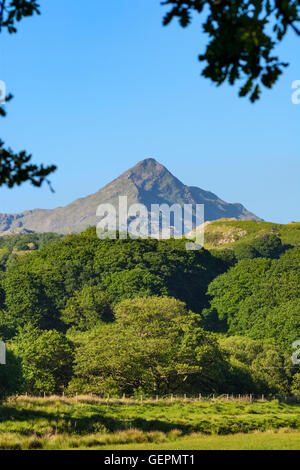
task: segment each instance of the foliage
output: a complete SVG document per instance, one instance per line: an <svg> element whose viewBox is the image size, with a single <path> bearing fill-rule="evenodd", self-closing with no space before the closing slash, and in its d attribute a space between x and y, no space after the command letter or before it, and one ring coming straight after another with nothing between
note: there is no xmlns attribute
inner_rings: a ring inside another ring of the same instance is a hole
<svg viewBox="0 0 300 470"><path fill-rule="evenodd" d="M8 264L12 263L19 255L29 252L41 249L62 239L64 237L58 234L52 233L33 233L25 234L21 234L13 235L7 235L0 238L0 271L5 271Z"/></svg>
<svg viewBox="0 0 300 470"><path fill-rule="evenodd" d="M209 251L214 257L225 262L228 268L231 267L232 267L236 264L237 260L236 253L232 250L228 249L220 250L213 249Z"/></svg>
<svg viewBox="0 0 300 470"><path fill-rule="evenodd" d="M61 240L64 236L54 233L22 233L15 235L7 235L0 238L0 249L8 249L10 252L15 251L28 251L42 249L50 244Z"/></svg>
<svg viewBox="0 0 300 470"><path fill-rule="evenodd" d="M24 257L19 257L9 265L1 284L4 292L5 300L3 308L4 312L4 320L8 325L21 326L31 321L42 328L62 328L60 318L68 302L75 294L86 286L95 286L100 291L106 291L115 303L127 298L144 295L167 295L175 297L187 303L188 307L198 313L207 305L206 292L208 284L217 275L226 271L228 264L223 260L215 258L206 249L187 253L184 240L168 240L164 241L150 240L98 240L94 229L90 229L82 234L68 236L60 242Z"/></svg>
<svg viewBox="0 0 300 470"><path fill-rule="evenodd" d="M285 249L280 238L274 234L267 234L267 233L254 239L251 243L247 243L239 244L234 247L234 254L238 260L245 259L252 259L260 257L275 259L279 257L285 250Z"/></svg>
<svg viewBox="0 0 300 470"><path fill-rule="evenodd" d="M96 286L86 286L81 290L75 292L74 296L69 299L66 304L66 307L63 312L62 317L62 321L72 326L75 326L82 330L87 330L92 328L99 322L107 322L113 320L112 305L112 299L106 292L102 291Z"/></svg>
<svg viewBox="0 0 300 470"><path fill-rule="evenodd" d="M208 223L205 228L205 248L216 251L233 250L236 254L236 250L241 246L245 248L248 245L252 245L258 239L264 238L273 235L281 239L284 250L294 247L300 246L300 223L281 224L277 224L269 222L246 220L232 220L221 219Z"/></svg>
<svg viewBox="0 0 300 470"><path fill-rule="evenodd" d="M299 372L295 374L293 378L292 391L293 395L297 396L298 398L300 395L300 374Z"/></svg>
<svg viewBox="0 0 300 470"><path fill-rule="evenodd" d="M222 360L218 348L216 341L209 333L204 332L199 323L199 316L188 312L184 304L178 300L165 297L149 297L123 301L115 309L116 322L112 325L100 326L81 337L81 343L76 352L75 365L75 379L71 382L70 389L82 392L113 393L132 393L136 390L140 390L147 394L176 392L190 389L196 386L199 391L205 391L216 388L218 381L216 373Z"/></svg>
<svg viewBox="0 0 300 470"><path fill-rule="evenodd" d="M211 297L211 308L206 314L207 320L217 312L219 319L227 322L228 332L232 334L243 334L255 339L273 338L283 351L289 353L294 340L298 339L300 323L300 287L299 283L300 269L300 248L295 248L286 252L278 260L262 259L243 260L224 274L216 278L209 286L208 293Z"/></svg>
<svg viewBox="0 0 300 470"><path fill-rule="evenodd" d="M58 392L69 386L69 391L119 394L210 393L240 393L287 394L294 393L297 386L297 369L291 366L292 343L298 336L300 324L299 293L300 248L288 249L283 247L276 232L252 237L250 244L257 243L257 258L237 261L235 249L187 252L184 240L98 240L93 228L79 235L70 235L62 239L51 235L26 234L0 239L0 255L9 260L0 274L0 334L5 340L12 338L12 352L21 366L23 390L34 393ZM224 333L244 336L224 338ZM75 347L75 366L72 370L73 351ZM213 334L203 329L223 333ZM286 250L278 259L279 251Z"/></svg>
<svg viewBox="0 0 300 470"><path fill-rule="evenodd" d="M0 187L4 185L10 188L28 181L34 186L39 187L46 181L51 188L50 183L47 177L56 170L56 166L52 165L45 167L42 165L39 166L32 163L32 156L25 151L16 153L10 148L5 148L3 140L0 140ZM35 14L40 14L39 5L36 0L0 0L0 32L6 30L10 33L17 33L16 24L26 17L29 17ZM6 116L6 111L5 107L0 105L0 116ZM7 102L13 99L11 93L6 99Z"/></svg>
<svg viewBox="0 0 300 470"><path fill-rule="evenodd" d="M68 340L61 334L54 330L50 331L41 331L29 324L19 330L17 335L12 342L12 347L15 354L21 361L24 382L23 386L26 391L32 394L53 393L61 393L68 383L71 377L72 372L73 354L72 347Z"/></svg>
<svg viewBox="0 0 300 470"><path fill-rule="evenodd" d="M186 27L191 23L193 16L202 14L206 17L202 20L203 32L209 36L209 41L204 52L199 56L199 60L206 64L202 72L203 76L210 79L219 86L225 82L232 85L244 79L244 84L240 89L239 96L250 95L251 102L255 102L260 97L262 85L268 88L272 88L288 64L281 61L274 53L277 46L291 30L300 36L300 30L298 26L300 21L300 5L298 0L242 0L225 2L221 1L212 2L205 0L166 0L161 3L171 7L164 19L164 25L168 24L177 17L182 27Z"/></svg>
<svg viewBox="0 0 300 470"><path fill-rule="evenodd" d="M252 243L251 246L258 252L259 256L267 258L278 258L284 251L281 239L274 234L266 234L261 237L256 238Z"/></svg>
<svg viewBox="0 0 300 470"><path fill-rule="evenodd" d="M10 148L4 148L4 142L0 140L0 186L6 185L7 187L11 188L17 185L20 185L24 182L29 181L33 186L40 187L45 182L50 183L47 177L56 170L56 166L52 165L47 167L43 165L39 166L31 162L33 156L24 151L15 154Z"/></svg>
<svg viewBox="0 0 300 470"><path fill-rule="evenodd" d="M0 0L0 31L5 29L11 34L17 32L16 23L21 21L24 17L29 17L35 14L40 14L39 5L36 0Z"/></svg>
<svg viewBox="0 0 300 470"><path fill-rule="evenodd" d="M258 252L254 247L252 244L248 244L244 243L246 244L241 244L237 245L234 249L234 253L238 261L242 260L243 259L252 259L260 257L260 256Z"/></svg>
<svg viewBox="0 0 300 470"><path fill-rule="evenodd" d="M232 372L234 376L233 384L235 393L247 393L250 389L253 393L272 394L289 394L290 385L292 380L291 361L290 355L281 353L279 349L271 342L257 341L244 337L233 336L221 340L220 344L223 353L227 354L232 367Z"/></svg>
<svg viewBox="0 0 300 470"><path fill-rule="evenodd" d="M12 349L9 345L7 345L6 352L6 365L0 365L0 401L4 399L5 397L16 394L22 390L23 382L23 378L21 364L19 358L17 358Z"/></svg>

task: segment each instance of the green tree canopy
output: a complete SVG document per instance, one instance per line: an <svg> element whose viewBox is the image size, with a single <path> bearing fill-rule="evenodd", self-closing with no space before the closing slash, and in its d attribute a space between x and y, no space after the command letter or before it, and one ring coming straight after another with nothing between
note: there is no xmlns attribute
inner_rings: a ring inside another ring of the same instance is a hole
<svg viewBox="0 0 300 470"><path fill-rule="evenodd" d="M75 292L73 297L68 300L62 315L62 321L69 325L77 327L82 330L86 330L95 327L96 324L100 322L107 322L113 320L112 305L112 299L107 292L100 290L100 288L96 286L92 286L86 285L81 290Z"/></svg>
<svg viewBox="0 0 300 470"><path fill-rule="evenodd" d="M300 319L300 286L299 282L300 274L300 249L296 248L288 251L278 259L272 260L261 258L241 261L227 272L213 280L208 289L208 293L211 297L211 307L205 316L215 318L216 313L221 321L226 320L229 334L244 334L255 339L274 338L277 344L286 352L291 352L291 343L299 337Z"/></svg>
<svg viewBox="0 0 300 470"><path fill-rule="evenodd" d="M231 365L231 381L237 393L249 393L276 394L285 394L289 393L292 382L292 378L293 372L290 354L281 352L275 345L273 341L256 341L247 337L235 336L220 339L222 354L226 354Z"/></svg>
<svg viewBox="0 0 300 470"><path fill-rule="evenodd" d="M204 391L216 389L219 381L217 372L222 361L216 339L211 334L204 331L199 322L199 316L188 311L184 303L172 298L154 296L123 301L115 309L115 323L98 327L86 333L80 339L75 358L75 376L70 385L71 390L84 392L109 393L133 393L139 389L148 394L159 393L167 393L186 390L191 390L196 387L198 391Z"/></svg>
<svg viewBox="0 0 300 470"><path fill-rule="evenodd" d="M12 344L13 351L16 356L21 362L24 381L24 389L28 392L34 395L45 393L52 394L57 393L61 393L68 384L72 374L73 353L71 344L65 336L54 330L41 331L28 323L24 328L20 329Z"/></svg>
<svg viewBox="0 0 300 470"><path fill-rule="evenodd" d="M2 296L3 320L9 326L22 326L30 321L43 329L63 328L60 318L69 300L73 307L67 306L74 312L74 303L84 300L70 300L79 291L88 286L94 287L101 291L106 291L115 304L126 298L144 295L168 295L186 302L189 308L199 314L203 307L208 306L205 294L209 284L214 277L227 270L227 262L213 256L206 250L186 252L184 240L168 240L164 241L150 240L99 240L93 228L79 235L70 235L59 242L50 245L38 252L30 252L10 263L1 282L0 301Z"/></svg>

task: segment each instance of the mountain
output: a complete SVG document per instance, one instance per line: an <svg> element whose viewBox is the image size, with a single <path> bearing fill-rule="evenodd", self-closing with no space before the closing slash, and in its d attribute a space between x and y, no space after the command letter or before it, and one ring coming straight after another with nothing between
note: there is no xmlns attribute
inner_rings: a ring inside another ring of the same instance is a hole
<svg viewBox="0 0 300 470"><path fill-rule="evenodd" d="M144 204L150 210L152 204L205 204L205 220L210 221L222 218L233 218L241 220L261 220L238 203L234 204L226 203L214 194L199 188L186 186L175 177L162 165L150 157L140 162L94 194L76 200L69 205L51 210L38 209L26 211L19 214L0 214L0 235L27 232L46 232L69 233L79 232L96 225L96 211L99 204L108 203L118 207L119 196L128 195L128 205L136 203Z"/></svg>

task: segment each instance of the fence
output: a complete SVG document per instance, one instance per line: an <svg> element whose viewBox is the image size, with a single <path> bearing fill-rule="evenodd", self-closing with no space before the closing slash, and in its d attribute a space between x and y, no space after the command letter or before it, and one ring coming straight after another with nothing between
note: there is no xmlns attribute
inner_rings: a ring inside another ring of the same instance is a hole
<svg viewBox="0 0 300 470"><path fill-rule="evenodd" d="M45 393L40 396L32 396L26 393L25 395L14 397L18 399L36 399L61 400L68 400L78 402L95 402L109 404L119 404L123 403L132 404L157 404L159 403L170 404L178 402L188 403L205 402L211 403L218 402L234 402L238 401L245 402L265 402L275 400L288 403L300 403L300 396L271 396L252 394L242 394L236 395L232 394L214 395L208 395L208 396L200 394L196 396L191 396L186 394L180 395L171 394L166 396L159 396L151 397L143 395L137 396L127 396L125 393L122 397L118 397L107 395L100 395L92 393L81 395L80 394L68 395L64 393L61 395L48 395Z"/></svg>

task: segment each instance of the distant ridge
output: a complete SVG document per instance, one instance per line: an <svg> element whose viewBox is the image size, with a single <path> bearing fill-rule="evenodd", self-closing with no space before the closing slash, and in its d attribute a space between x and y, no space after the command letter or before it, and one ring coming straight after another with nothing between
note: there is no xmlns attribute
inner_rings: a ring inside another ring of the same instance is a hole
<svg viewBox="0 0 300 470"><path fill-rule="evenodd" d="M237 203L233 204L227 203L211 192L195 187L188 187L174 176L162 165L153 158L149 158L140 162L94 194L76 200L66 206L50 210L40 209L30 210L17 214L0 214L0 234L34 232L78 233L89 227L96 225L96 209L100 203L109 203L118 208L118 196L128 195L128 204L139 203L143 204L150 210L151 204L205 204L205 221L210 221L222 218L234 218L240 220L263 220L247 210L242 204Z"/></svg>

